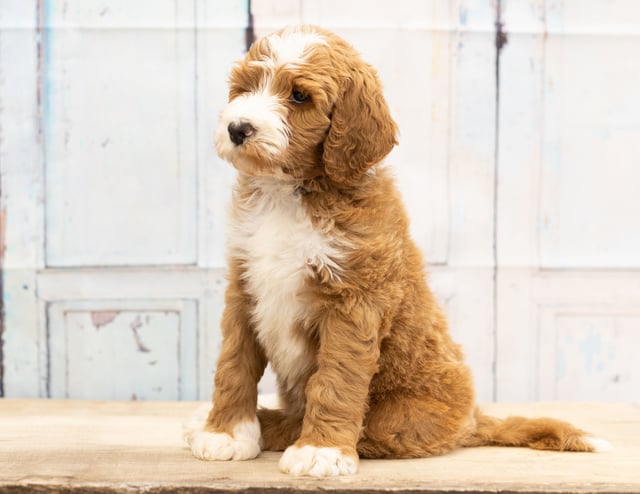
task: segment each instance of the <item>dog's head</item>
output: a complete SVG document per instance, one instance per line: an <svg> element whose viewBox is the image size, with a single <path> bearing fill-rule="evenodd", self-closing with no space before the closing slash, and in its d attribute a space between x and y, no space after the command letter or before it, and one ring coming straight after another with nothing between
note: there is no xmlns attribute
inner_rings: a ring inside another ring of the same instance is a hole
<svg viewBox="0 0 640 494"><path fill-rule="evenodd" d="M218 154L246 175L296 179L311 178L325 175L337 183L353 183L368 169L381 161L396 144L396 124L391 118L376 71L363 61L355 50L343 40L331 33L309 25L281 30L254 43L245 58L234 66L230 78L229 104L221 114L215 137Z"/></svg>

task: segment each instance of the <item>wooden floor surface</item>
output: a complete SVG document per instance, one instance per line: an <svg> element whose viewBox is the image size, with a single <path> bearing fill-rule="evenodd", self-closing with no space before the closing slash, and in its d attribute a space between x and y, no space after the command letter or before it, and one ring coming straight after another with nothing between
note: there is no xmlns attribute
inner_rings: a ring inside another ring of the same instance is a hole
<svg viewBox="0 0 640 494"><path fill-rule="evenodd" d="M294 478L279 473L277 467L278 453L264 453L255 460L240 462L204 462L193 458L181 440L181 423L199 404L193 403L46 401L0 399L0 492L139 492L162 493L185 492L287 492L320 490L355 493L388 492L520 492L532 493L640 492L640 404L551 404L487 405L485 410L497 416L512 414L535 416L543 415L566 419L612 443L614 448L611 452L593 454L544 452L518 448L482 448L462 449L442 457L401 461L379 460L362 461L359 473L355 476L321 480Z"/></svg>

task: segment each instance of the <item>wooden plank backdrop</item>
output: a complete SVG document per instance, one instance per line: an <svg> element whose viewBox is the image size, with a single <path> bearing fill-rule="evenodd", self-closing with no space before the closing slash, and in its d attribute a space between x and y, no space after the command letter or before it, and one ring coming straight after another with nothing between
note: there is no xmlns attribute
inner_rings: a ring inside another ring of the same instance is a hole
<svg viewBox="0 0 640 494"><path fill-rule="evenodd" d="M306 22L333 29L353 43L380 72L393 113L400 126L400 144L389 156L412 220L412 231L428 262L430 280L448 314L453 335L464 347L481 401L583 400L640 401L640 363L634 353L640 346L640 4L632 0L366 1L254 0L250 3L256 36L288 24ZM235 172L215 156L211 140L218 113L225 103L228 68L245 51L250 2L230 0L140 0L3 0L0 10L0 145L4 326L1 341L3 395L10 397L188 399L208 399L220 340L218 327L224 294L224 217ZM274 391L273 375L261 382L261 391Z"/></svg>

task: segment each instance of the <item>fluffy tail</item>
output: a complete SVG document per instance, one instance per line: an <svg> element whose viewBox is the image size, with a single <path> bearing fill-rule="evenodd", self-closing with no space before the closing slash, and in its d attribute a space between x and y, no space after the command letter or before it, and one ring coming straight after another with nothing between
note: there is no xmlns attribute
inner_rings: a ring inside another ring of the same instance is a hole
<svg viewBox="0 0 640 494"><path fill-rule="evenodd" d="M495 445L527 447L535 449L546 450L586 452L604 451L610 449L610 445L606 441L595 438L566 422L550 418L528 418L515 416L499 419L485 415L480 410L475 409L476 431L462 443L466 447Z"/></svg>

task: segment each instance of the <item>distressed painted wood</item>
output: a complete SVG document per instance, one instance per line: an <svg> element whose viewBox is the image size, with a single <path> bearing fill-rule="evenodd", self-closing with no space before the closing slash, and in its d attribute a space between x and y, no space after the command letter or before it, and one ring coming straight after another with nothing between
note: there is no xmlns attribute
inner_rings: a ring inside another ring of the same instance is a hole
<svg viewBox="0 0 640 494"><path fill-rule="evenodd" d="M542 266L553 268L640 268L640 178L637 173L640 162L640 88L640 59L637 55L640 44L640 7L637 2L623 1L614 6L602 0L588 3L554 0L546 6L545 15L548 33L545 45L543 143L543 160L541 168L540 213L540 260Z"/></svg>
<svg viewBox="0 0 640 494"><path fill-rule="evenodd" d="M43 332L52 332L61 337L66 334L64 313L84 307L88 311L115 313L121 311L128 315L128 323L121 321L118 327L110 327L123 351L135 350L135 341L132 337L131 323L135 322L137 313L161 314L167 312L178 315L177 326L181 335L188 339L180 342L179 353L173 331L167 331L164 325L149 327L165 333L158 336L162 351L168 351L163 365L179 369L173 380L164 381L164 389L178 390L174 397L185 399L208 399L211 395L213 374L220 345L219 321L222 313L225 282L223 269L124 268L96 269L81 270L48 270L40 275L38 289L43 311L54 311L59 317L42 328ZM43 365L39 371L46 386L44 395L60 396L65 393L64 388L54 393L55 370L59 369L58 376L62 373L69 357L66 344L56 340L50 351L53 365ZM81 378L90 382L87 376L98 375L104 371L99 363L81 346L70 340L74 351L87 360ZM136 365L132 359L132 366L118 367L119 377L126 381ZM133 352L135 357L146 357ZM77 395L69 392L70 398Z"/></svg>
<svg viewBox="0 0 640 494"><path fill-rule="evenodd" d="M621 306L597 307L571 306L547 308L540 313L540 347L550 349L539 366L540 395L547 399L555 399L559 396L573 400L595 399L614 402L635 401L640 397L640 379L638 375L635 355L640 343L640 335L637 329L640 325L640 309L637 303L627 307Z"/></svg>
<svg viewBox="0 0 640 494"><path fill-rule="evenodd" d="M38 270L44 266L44 216L43 211L44 189L44 172L41 149L38 97L42 95L42 82L38 72L43 57L38 51L38 40L42 33L38 29L38 6L36 1L7 0L0 9L0 171L2 232L1 239L4 310L4 332L2 336L4 391L6 396L37 397L44 387L38 370L46 356L43 344L46 340L40 330L40 320L43 315L38 309L36 279Z"/></svg>
<svg viewBox="0 0 640 494"><path fill-rule="evenodd" d="M462 449L441 457L411 460L362 460L358 475L336 479L315 480L288 476L278 472L279 453L263 453L256 460L233 462L205 462L193 458L181 439L181 422L192 413L197 403L172 403L2 400L0 404L0 469L0 492L78 492L89 489L111 492L277 492L297 490L358 493L387 492L455 492L590 493L637 492L640 483L640 407L629 404L552 404L490 405L485 410L497 416L512 414L531 416L545 415L572 421L579 426L609 440L614 446L614 451L597 454L544 452L521 448L476 448Z"/></svg>
<svg viewBox="0 0 640 494"><path fill-rule="evenodd" d="M638 316L640 277L636 269L640 256L637 245L640 220L638 150L640 132L639 81L640 69L635 55L640 39L640 10L635 2L561 1L508 2L503 17L510 39L501 54L497 226L497 398L518 401L559 399L624 401L640 399L640 363L628 350L639 346Z"/></svg>
<svg viewBox="0 0 640 494"><path fill-rule="evenodd" d="M498 396L515 401L561 399L615 401L638 401L640 397L639 364L633 353L640 343L637 323L640 312L640 281L635 273L567 271L563 272L519 270L511 269L502 274L498 289L503 302L499 318L498 351Z"/></svg>
<svg viewBox="0 0 640 494"><path fill-rule="evenodd" d="M3 338L4 393L11 397L49 396L168 399L209 398L220 339L219 326L224 288L223 218L232 176L230 167L216 159L211 140L217 116L226 99L226 72L245 47L246 2L176 2L64 1L41 0L37 2L4 2L0 14L0 73L13 75L0 78L0 165L2 172L3 243L7 246L3 267L5 323ZM91 326L93 313L119 313L111 323L90 334L82 329ZM136 345L132 327L136 330L148 353ZM148 352L159 364L152 370Z"/></svg>
<svg viewBox="0 0 640 494"><path fill-rule="evenodd" d="M149 17L147 8L129 8L116 2L89 0L80 3L44 1L43 80L43 123L46 178L46 257L48 266L195 264L197 206L195 144L195 70L194 29L185 29L185 23L193 24L193 2L155 1Z"/></svg>
<svg viewBox="0 0 640 494"><path fill-rule="evenodd" d="M631 350L639 346L640 180L639 5L633 0L537 0L490 2L405 0L401 2L252 0L257 36L298 21L320 24L346 36L380 72L393 113L401 128L400 145L389 157L411 217L413 234L424 252L432 285L447 311L453 337L462 344L474 373L479 400L531 401L540 399L638 400L640 367ZM106 379L100 350L122 352L123 363L115 369L114 382L123 381L136 368L142 381L120 386L123 395L105 394L99 397L208 398L220 342L219 325L224 293L224 222L234 170L215 156L211 140L219 112L226 102L226 78L232 62L244 54L247 2L221 1L5 0L0 9L0 170L5 330L2 336L4 391L8 397L90 396L86 390ZM165 376L149 371L130 328L149 317L143 338L157 347ZM92 322L92 312L120 313L102 332L82 333ZM496 57L495 26L498 4L508 41ZM174 350L181 334L190 337L185 356ZM259 385L262 391L275 390L272 374Z"/></svg>
<svg viewBox="0 0 640 494"><path fill-rule="evenodd" d="M197 396L194 384L197 374L197 361L193 358L197 348L196 301L183 301L174 303L173 307L167 302L137 300L137 301L112 300L112 301L72 303L54 302L48 305L50 351L52 358L49 370L49 395L54 398L105 399L145 399L164 400L193 399Z"/></svg>

